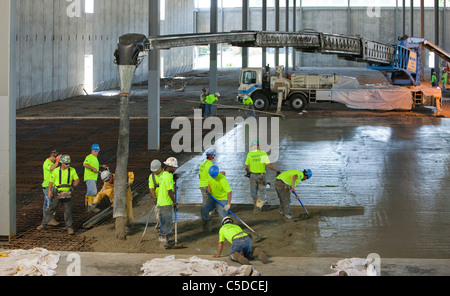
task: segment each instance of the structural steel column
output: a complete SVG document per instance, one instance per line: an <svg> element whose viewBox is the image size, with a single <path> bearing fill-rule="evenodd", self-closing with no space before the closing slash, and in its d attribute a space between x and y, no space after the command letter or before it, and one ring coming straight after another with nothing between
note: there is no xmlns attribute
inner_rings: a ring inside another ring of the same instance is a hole
<svg viewBox="0 0 450 296"><path fill-rule="evenodd" d="M210 47L210 76L209 89L210 93L215 93L217 90L217 44L211 44ZM217 27L218 27L217 23L218 9L217 0L211 0L210 11L210 32L213 33L217 33Z"/></svg>
<svg viewBox="0 0 450 296"><path fill-rule="evenodd" d="M0 72L0 104L1 116L0 133L1 137L0 148L0 237L15 238L16 234L16 103L15 80L15 30L16 0L4 0L0 2L0 38L3 41L0 46Z"/></svg>
<svg viewBox="0 0 450 296"><path fill-rule="evenodd" d="M149 62L148 101L148 149L158 151L160 150L160 50L153 50L149 52ZM155 1L149 1L149 36L158 36L160 33L160 0Z"/></svg>
<svg viewBox="0 0 450 296"><path fill-rule="evenodd" d="M285 12L286 10L285 23L285 27L286 25L285 31L288 32L289 32L289 0L286 0L286 5ZM285 48L285 67L287 71L289 67L289 48L287 45Z"/></svg>
<svg viewBox="0 0 450 296"><path fill-rule="evenodd" d="M263 0L262 7L262 31L267 31L267 0ZM267 64L267 50L264 46L262 49L262 65L264 68Z"/></svg>
<svg viewBox="0 0 450 296"><path fill-rule="evenodd" d="M275 0L275 31L278 32L280 31L280 0ZM275 66L279 66L279 48L276 48L275 51Z"/></svg>
<svg viewBox="0 0 450 296"><path fill-rule="evenodd" d="M435 0L435 8L434 6L435 12L435 45L439 46L439 0ZM439 67L440 60L438 55L435 55L435 71L438 83L439 83L441 75L440 70L440 65Z"/></svg>
<svg viewBox="0 0 450 296"><path fill-rule="evenodd" d="M249 26L249 1L247 0L242 0L242 29L243 31L247 31ZM242 68L244 68L248 67L248 54L249 50L248 47L243 47L242 50Z"/></svg>

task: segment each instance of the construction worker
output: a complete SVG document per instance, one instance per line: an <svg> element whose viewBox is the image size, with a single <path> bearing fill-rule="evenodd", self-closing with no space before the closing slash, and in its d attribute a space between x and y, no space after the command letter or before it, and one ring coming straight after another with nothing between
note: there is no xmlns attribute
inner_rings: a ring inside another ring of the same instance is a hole
<svg viewBox="0 0 450 296"><path fill-rule="evenodd" d="M212 107L213 108L212 104L216 102L218 103L218 100L220 96L220 93L214 93L216 94L211 94L206 97L205 102L205 108L204 115L205 119L208 115L211 116L213 115Z"/></svg>
<svg viewBox="0 0 450 296"><path fill-rule="evenodd" d="M442 74L442 79L441 77L442 83L442 93L446 93L447 89L446 91L447 77L447 72L444 70Z"/></svg>
<svg viewBox="0 0 450 296"><path fill-rule="evenodd" d="M204 205L208 197L208 192L209 178L210 178L209 174L209 170L212 165L213 167L213 161L215 157L215 151L213 150L208 150L206 153L206 160L201 163L199 169L199 186L202 196L202 205Z"/></svg>
<svg viewBox="0 0 450 296"><path fill-rule="evenodd" d="M156 204L157 200L157 196L159 192L160 182L159 184L161 176L164 171L162 164L159 160L153 160L151 163L150 167L151 173L149 177L149 188L150 194L153 198ZM155 208L156 224L155 228L157 229L160 227L159 214L158 216L157 208Z"/></svg>
<svg viewBox="0 0 450 296"><path fill-rule="evenodd" d="M95 208L88 205L93 203L93 201L97 194L97 183L99 172L100 167L107 168L106 165L100 165L98 160L98 156L100 151L100 147L97 143L91 146L91 154L86 157L84 161L83 166L85 168L84 173L84 180L86 184L87 188L87 192L85 198L85 205L90 213L90 211L95 211Z"/></svg>
<svg viewBox="0 0 450 296"><path fill-rule="evenodd" d="M90 201L89 206L95 213L101 211L97 208L96 208L101 201L104 197L108 197L111 203L114 204L114 190L115 174L111 173L109 169L102 171L101 176L102 181L104 182L102 188L92 200ZM128 172L128 181L126 195L126 212L127 222L130 224L134 221L132 204L133 198L131 189L130 185L134 183L134 177L135 177L133 172Z"/></svg>
<svg viewBox="0 0 450 296"><path fill-rule="evenodd" d="M290 196L291 192L295 192L295 188L300 182L312 178L312 170L304 170L303 172L298 170L289 170L284 172L277 177L275 187L278 197L280 201L280 212L284 220L288 221L292 221L292 212L290 204ZM298 195L296 198L299 199Z"/></svg>
<svg viewBox="0 0 450 296"><path fill-rule="evenodd" d="M208 196L201 209L201 213L203 224L203 229L211 232L211 217L210 212L216 209L221 220L226 217L231 206L232 195L232 191L230 186L225 176L225 172L220 172L219 167L215 165L210 167L208 172L210 177L208 180ZM217 200L223 205L221 205L215 200Z"/></svg>
<svg viewBox="0 0 450 296"><path fill-rule="evenodd" d="M256 247L252 255L252 244L251 237L243 231L241 227L237 225L233 224L233 220L229 217L224 217L222 220L222 226L219 232L219 237L218 250L217 254L212 255L215 258L219 258L223 250L224 243L225 239L231 244L231 248L229 257L232 261L240 263L244 265L249 265L249 259L253 259L255 254L264 264L268 263L267 257L263 250L258 247Z"/></svg>
<svg viewBox="0 0 450 296"><path fill-rule="evenodd" d="M244 108L244 118L247 118L248 114L248 110L252 110L252 116L256 118L256 117L253 100L252 100L250 96L246 95L245 95L242 102L243 102Z"/></svg>
<svg viewBox="0 0 450 296"><path fill-rule="evenodd" d="M62 204L64 208L64 213L65 225L69 235L73 235L72 208L72 194L73 188L79 185L79 178L75 169L71 167L71 159L69 155L63 155L60 160L61 166L53 171L49 182L48 191L48 195L51 201L48 209L44 213L42 224L36 229L41 230L46 228L55 213L58 206Z"/></svg>
<svg viewBox="0 0 450 296"><path fill-rule="evenodd" d="M431 81L432 87L437 87L438 85L436 74L433 70L431 77Z"/></svg>
<svg viewBox="0 0 450 296"><path fill-rule="evenodd" d="M250 188L251 196L253 200L254 204L254 212L261 212L265 203L267 199L266 194L266 187L267 183L266 174L266 166L277 173L278 176L281 172L273 166L270 162L269 158L266 152L260 150L259 141L255 140L251 142L251 150L248 154L245 163L246 177L250 178ZM260 197L258 199L258 192Z"/></svg>
<svg viewBox="0 0 450 296"><path fill-rule="evenodd" d="M48 188L50 179L53 171L58 167L60 163L60 159L62 155L59 155L56 149L52 150L49 156L45 161L43 165L43 179L42 187L44 195L43 213L43 215L48 208L49 208L50 204L50 199L48 195ZM48 225L53 226L58 226L59 224L55 219L53 216L52 219L49 221Z"/></svg>
<svg viewBox="0 0 450 296"><path fill-rule="evenodd" d="M159 241L165 244L167 244L172 233L173 213L174 207L177 207L175 196L175 185L173 173L175 172L178 167L178 162L176 158L170 157L164 163L166 167L160 178L159 192L157 194L157 205L160 224L159 237Z"/></svg>

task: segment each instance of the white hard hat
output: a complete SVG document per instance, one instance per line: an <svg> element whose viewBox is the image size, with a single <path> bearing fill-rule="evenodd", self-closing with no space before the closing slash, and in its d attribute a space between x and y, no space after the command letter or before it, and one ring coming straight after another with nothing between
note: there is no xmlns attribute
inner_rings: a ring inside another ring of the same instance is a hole
<svg viewBox="0 0 450 296"><path fill-rule="evenodd" d="M169 158L165 161L167 162L164 162L165 165L173 167L178 168L178 162L176 158L172 157Z"/></svg>
<svg viewBox="0 0 450 296"><path fill-rule="evenodd" d="M101 178L103 181L103 182L107 181L110 177L111 176L111 172L108 170L106 170L101 173Z"/></svg>
<svg viewBox="0 0 450 296"><path fill-rule="evenodd" d="M151 163L151 164L150 168L152 172L156 172L160 167L161 169L161 162L158 160L153 160Z"/></svg>
<svg viewBox="0 0 450 296"><path fill-rule="evenodd" d="M215 95L216 97L220 97L220 93L216 92L218 93L215 93Z"/></svg>

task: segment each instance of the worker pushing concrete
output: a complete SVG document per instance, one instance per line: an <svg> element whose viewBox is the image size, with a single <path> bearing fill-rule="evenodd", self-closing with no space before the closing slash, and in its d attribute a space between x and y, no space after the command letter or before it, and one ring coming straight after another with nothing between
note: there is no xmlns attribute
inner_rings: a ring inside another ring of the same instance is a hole
<svg viewBox="0 0 450 296"><path fill-rule="evenodd" d="M230 186L227 180L224 172L220 172L219 167L214 165L209 168L208 191L208 196L205 202L202 206L201 210L201 214L203 223L203 229L208 231L212 231L211 222L211 217L210 212L216 209L221 220L226 217L231 206L232 195L232 191Z"/></svg>
<svg viewBox="0 0 450 296"><path fill-rule="evenodd" d="M266 255L260 247L256 247L252 254L252 243L251 236L244 232L240 226L233 224L233 220L229 216L222 218L222 226L219 232L219 238L218 249L217 253L212 256L215 258L219 258L223 250L225 239L231 244L231 248L229 256L230 260L240 263L244 265L249 265L249 259L252 259L256 257L260 259L264 264L269 263Z"/></svg>
<svg viewBox="0 0 450 296"><path fill-rule="evenodd" d="M154 199L156 205L157 201L157 196L159 192L160 188L160 179L164 171L164 167L163 169L162 164L159 160L153 160L151 163L150 167L151 173L148 180L149 184L149 189L151 197ZM158 214L157 207L155 207L156 224L154 228L159 229L160 225L159 215Z"/></svg>
<svg viewBox="0 0 450 296"><path fill-rule="evenodd" d="M284 172L277 177L275 187L278 197L280 201L280 212L282 216L284 221L292 221L292 211L290 203L290 196L292 192L295 192L295 188L300 182L312 178L312 170L304 170L303 172L298 170L289 170ZM299 200L298 194L296 197Z"/></svg>
<svg viewBox="0 0 450 296"><path fill-rule="evenodd" d="M51 176L54 170L59 166L61 157L63 155L59 155L56 149L52 150L49 156L45 161L43 165L43 180L42 187L44 195L43 211L43 215L45 214L45 210L49 209L50 203L50 199L48 195L48 188ZM53 226L58 226L59 222L56 221L54 217L51 217L53 218L49 221L48 225Z"/></svg>
<svg viewBox="0 0 450 296"><path fill-rule="evenodd" d="M203 88L200 96L200 105L201 103L200 107L202 110L202 114L204 114L205 110L205 101L207 97L208 95L209 97L209 92L207 92L206 88Z"/></svg>
<svg viewBox="0 0 450 296"><path fill-rule="evenodd" d="M205 102L205 106L204 117L213 116L213 105L214 103L218 103L220 101L218 101L220 97L220 93L214 93L216 94L211 94L206 97Z"/></svg>
<svg viewBox="0 0 450 296"><path fill-rule="evenodd" d="M61 166L53 171L49 182L48 191L48 196L51 201L49 208L44 212L44 216L41 225L36 229L43 230L48 226L50 221L53 217L56 210L59 205L62 204L64 209L64 213L65 225L69 235L74 235L72 216L72 194L73 188L79 185L79 178L75 169L71 167L71 159L69 155L63 155L60 160Z"/></svg>
<svg viewBox="0 0 450 296"><path fill-rule="evenodd" d="M102 171L101 178L104 183L101 190L97 194L92 200L89 205L93 212L98 212L100 211L97 207L103 198L108 197L111 203L114 203L114 192L115 178L115 174L111 173L109 169ZM134 219L133 215L133 211L132 204L133 198L131 188L131 186L134 182L135 177L133 172L128 172L128 181L126 195L126 215L128 224L132 224Z"/></svg>
<svg viewBox="0 0 450 296"><path fill-rule="evenodd" d="M160 184L159 191L157 195L157 204L160 223L160 228L158 237L160 242L164 245L168 244L170 238L172 234L173 216L174 207L177 207L175 196L175 185L173 173L175 172L178 167L178 162L176 158L170 157L164 163L166 167L160 178Z"/></svg>
<svg viewBox="0 0 450 296"><path fill-rule="evenodd" d="M254 204L254 212L261 212L265 203L267 202L266 189L267 182L266 173L266 166L277 173L278 176L281 172L273 166L270 162L269 158L266 152L260 150L259 141L255 140L251 142L251 150L248 154L245 163L245 169L247 172L246 177L250 178L250 188L251 196L253 200ZM259 192L259 198L257 197Z"/></svg>
<svg viewBox="0 0 450 296"><path fill-rule="evenodd" d="M244 106L244 118L247 118L249 110L250 111L252 112L252 116L256 118L255 110L254 107L254 103L251 97L247 95L246 94L243 98L242 102Z"/></svg>
<svg viewBox="0 0 450 296"><path fill-rule="evenodd" d="M100 146L97 144L93 144L91 148L91 154L86 157L84 161L83 166L85 168L84 173L84 180L86 184L87 188L85 199L85 205L88 211L95 211L95 208L89 206L93 201L98 192L97 187L97 183L99 172L100 167L107 168L107 165L100 165L98 157L100 150Z"/></svg>

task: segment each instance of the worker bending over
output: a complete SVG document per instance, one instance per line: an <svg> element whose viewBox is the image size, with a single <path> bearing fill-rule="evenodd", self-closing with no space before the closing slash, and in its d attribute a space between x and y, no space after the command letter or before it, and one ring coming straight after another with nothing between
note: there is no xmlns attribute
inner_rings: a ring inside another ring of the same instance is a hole
<svg viewBox="0 0 450 296"><path fill-rule="evenodd" d="M278 197L280 201L280 212L284 220L291 221L292 219L292 214L290 198L291 192L295 192L295 188L300 182L312 178L312 170L305 170L302 172L298 170L290 170L285 172L284 172L277 177L275 187ZM299 199L298 195L296 198Z"/></svg>
<svg viewBox="0 0 450 296"><path fill-rule="evenodd" d="M226 217L231 206L232 195L232 191L230 186L225 176L225 172L220 172L219 167L214 165L209 168L208 191L208 196L205 203L202 206L201 210L201 214L203 222L203 229L208 231L212 231L211 224L211 219L210 212L216 209L221 220ZM222 205L217 202L218 200Z"/></svg>
<svg viewBox="0 0 450 296"><path fill-rule="evenodd" d="M114 204L114 194L115 174L111 173L109 169L101 172L101 178L104 183L102 188L92 200L89 204L89 208L95 209L91 211L97 212L101 211L97 207L100 202L104 197L108 197L111 203ZM135 177L133 172L128 172L128 181L126 195L126 211L127 223L129 224L133 223L134 218L133 213L132 203L133 199L131 188L131 186L134 182L134 177Z"/></svg>
<svg viewBox="0 0 450 296"><path fill-rule="evenodd" d="M222 226L219 232L219 237L218 250L217 254L212 255L215 258L219 258L223 250L225 238L231 245L230 256L230 260L240 263L244 265L249 265L249 259L253 259L255 254L265 265L268 261L266 254L258 247L255 248L254 254L252 254L252 245L251 236L245 233L240 226L233 224L233 220L229 217L222 218Z"/></svg>

